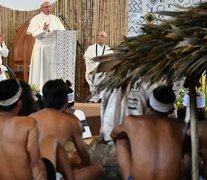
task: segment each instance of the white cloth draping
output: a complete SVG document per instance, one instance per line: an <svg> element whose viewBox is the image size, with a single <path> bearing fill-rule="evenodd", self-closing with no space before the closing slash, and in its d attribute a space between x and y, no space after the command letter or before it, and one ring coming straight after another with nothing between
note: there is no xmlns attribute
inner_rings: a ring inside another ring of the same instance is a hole
<svg viewBox="0 0 207 180"><path fill-rule="evenodd" d="M2 65L2 57L7 57L9 53L9 51L4 41L3 41L1 46L0 47L0 65Z"/></svg>
<svg viewBox="0 0 207 180"><path fill-rule="evenodd" d="M8 70L3 64L2 66L3 61L2 63L2 57L7 57L9 53L9 51L4 41L3 41L1 46L0 47L0 70L1 68L0 73L0 81L7 79L6 72Z"/></svg>
<svg viewBox="0 0 207 180"><path fill-rule="evenodd" d="M92 71L96 70L99 64L99 62L92 61L94 57L108 54L113 53L113 52L108 45L104 45L102 46L96 43L92 45L88 47L84 55L85 62L86 66L85 78L89 86L90 90L90 91L92 94L93 95L90 101L95 102L96 102L103 97L104 91L103 91L99 94L94 94L95 89L96 87L101 81L104 77L105 76L101 73L96 73L94 77L93 76L91 73Z"/></svg>

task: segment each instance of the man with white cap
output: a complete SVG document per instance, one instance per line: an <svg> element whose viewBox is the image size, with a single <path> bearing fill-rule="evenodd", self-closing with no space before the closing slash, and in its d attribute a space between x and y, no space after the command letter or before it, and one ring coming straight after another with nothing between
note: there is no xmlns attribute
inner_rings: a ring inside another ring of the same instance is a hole
<svg viewBox="0 0 207 180"><path fill-rule="evenodd" d="M35 39L35 44L34 44L31 58L29 76L29 84L37 86L42 91L42 87L45 82L51 79L55 79L56 77L56 38L53 32L53 31L58 30L65 30L65 29L59 18L56 16L51 14L51 5L49 1L47 0L43 0L40 5L40 13L32 18L30 22L29 26L27 30L27 33L32 35Z"/></svg>
<svg viewBox="0 0 207 180"><path fill-rule="evenodd" d="M130 116L126 117L122 125L120 125L114 128L111 134L112 138L116 141L117 156L119 165L120 165L123 178L128 180L135 179L181 179L182 173L181 175L183 152L184 142L185 138L185 134L187 127L185 123L177 120L173 118L167 117L170 113L174 111L174 107L175 95L171 88L167 86L161 85L154 89L152 94L149 99L149 108L147 111L147 115L137 116Z"/></svg>

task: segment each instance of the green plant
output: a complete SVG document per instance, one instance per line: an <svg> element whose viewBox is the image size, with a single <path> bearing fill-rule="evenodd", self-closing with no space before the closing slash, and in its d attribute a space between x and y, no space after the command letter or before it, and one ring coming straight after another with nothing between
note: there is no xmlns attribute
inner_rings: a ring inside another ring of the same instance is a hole
<svg viewBox="0 0 207 180"><path fill-rule="evenodd" d="M186 92L182 89L180 89L177 97L176 98L175 104L176 104L177 109L182 108L183 108L183 100L185 93Z"/></svg>
<svg viewBox="0 0 207 180"><path fill-rule="evenodd" d="M40 93L40 91L38 87L39 86L37 86L33 84L34 85L30 85L32 90L32 92L36 94L36 93Z"/></svg>

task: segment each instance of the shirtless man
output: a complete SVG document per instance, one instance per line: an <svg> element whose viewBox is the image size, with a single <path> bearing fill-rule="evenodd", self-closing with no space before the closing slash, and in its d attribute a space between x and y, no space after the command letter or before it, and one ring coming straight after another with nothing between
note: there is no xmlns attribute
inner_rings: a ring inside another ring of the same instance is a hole
<svg viewBox="0 0 207 180"><path fill-rule="evenodd" d="M85 144L82 138L82 127L79 120L72 114L70 114L63 112L68 102L68 98L67 96L68 92L68 88L64 81L60 79L50 80L43 85L43 100L46 108L34 113L30 115L37 120L40 134L40 144L44 138L49 135L53 136L53 137L57 138L59 144L63 147L67 141L72 139L79 155L81 160L81 162L84 167L79 170L75 171L69 171L71 168L70 161L67 161L67 156L57 156L57 162L56 167L59 171L60 166L63 168L60 173L64 176L65 179L79 179L88 180L97 179L102 169L99 164L91 165L89 156L87 152ZM41 153L46 152L48 148L41 146ZM64 165L59 165L61 164L60 158L64 161ZM65 153L61 151L63 155Z"/></svg>
<svg viewBox="0 0 207 180"><path fill-rule="evenodd" d="M185 123L172 118L166 116L174 110L174 104L175 96L171 89L165 86L160 86L154 90L149 100L149 106L150 108L147 112L148 115L138 116L129 116L124 120L123 124L116 127L112 130L111 136L116 142L118 163L119 163L123 177L123 179L130 180L142 179L149 180L147 179L162 180L180 180L182 175L181 171L182 171L183 145L185 138L185 132L186 128ZM160 97L159 99L156 97Z"/></svg>
<svg viewBox="0 0 207 180"><path fill-rule="evenodd" d="M28 180L32 179L45 180L46 178L45 169L40 154L38 142L38 130L36 125L36 121L31 117L27 117L17 116L21 106L20 98L22 90L19 85L15 79L8 79L0 82L0 144L0 157L1 161L0 166L0 179L5 180Z"/></svg>

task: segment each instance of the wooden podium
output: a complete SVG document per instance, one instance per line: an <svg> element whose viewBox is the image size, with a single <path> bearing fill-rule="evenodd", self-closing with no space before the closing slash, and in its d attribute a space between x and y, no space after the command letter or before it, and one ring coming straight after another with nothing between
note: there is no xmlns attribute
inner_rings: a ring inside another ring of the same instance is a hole
<svg viewBox="0 0 207 180"><path fill-rule="evenodd" d="M57 30L53 32L56 39L57 47L56 56L57 62L56 67L56 77L65 80L67 79L71 81L73 85L72 87L74 90L75 84L75 76L76 44L76 31L71 31L65 30L61 31ZM31 35L26 34L28 26L29 26L29 21L27 21L18 28L16 34L14 38L14 50L13 57L12 66L11 66L18 78L20 78L28 82L29 71L29 67L31 58L32 51L35 40Z"/></svg>

